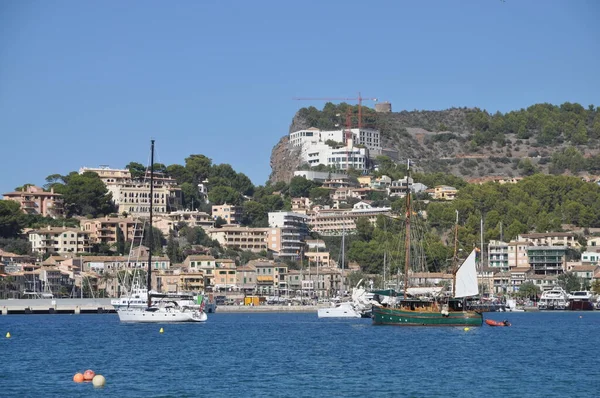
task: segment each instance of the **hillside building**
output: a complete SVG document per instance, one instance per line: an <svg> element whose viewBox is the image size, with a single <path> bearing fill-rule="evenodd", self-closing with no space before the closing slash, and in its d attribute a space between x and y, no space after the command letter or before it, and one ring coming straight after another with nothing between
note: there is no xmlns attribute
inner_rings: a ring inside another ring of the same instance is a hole
<svg viewBox="0 0 600 398"><path fill-rule="evenodd" d="M106 186L108 191L112 194L113 202L117 207L119 213L126 213L135 217L142 216L148 216L150 207L150 172L147 171L145 177L140 179L133 179L129 170L125 169L113 169L106 167L94 168L82 167L79 171L80 174L89 171L97 174ZM181 190L177 185L176 180L154 171L153 202L153 210L155 215L163 215L175 210L181 209L182 205Z"/></svg>
<svg viewBox="0 0 600 398"><path fill-rule="evenodd" d="M268 212L269 227L268 232L268 244L269 250L275 251L279 257L286 258L297 258L299 254L304 248L304 240L308 233L308 229L307 222L308 218L306 215L292 212L278 211L280 212Z"/></svg>
<svg viewBox="0 0 600 398"><path fill-rule="evenodd" d="M24 213L34 215L41 215L45 217L50 217L55 218L64 216L64 211L62 195L55 193L53 189L48 192L42 188L33 185L28 185L23 191L19 191L4 193L3 196L4 200L10 200L19 203L21 209Z"/></svg>
<svg viewBox="0 0 600 398"><path fill-rule="evenodd" d="M28 231L28 237L31 244L33 253L43 254L54 253L60 254L71 253L89 253L91 250L90 237L90 233L76 228L58 227L48 227L41 229L36 229Z"/></svg>

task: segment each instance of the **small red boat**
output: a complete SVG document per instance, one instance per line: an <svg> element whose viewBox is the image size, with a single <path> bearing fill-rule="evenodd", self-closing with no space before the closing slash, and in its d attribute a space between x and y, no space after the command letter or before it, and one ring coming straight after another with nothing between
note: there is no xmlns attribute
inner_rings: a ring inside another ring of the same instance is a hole
<svg viewBox="0 0 600 398"><path fill-rule="evenodd" d="M511 326L511 325L507 320L501 321L497 321L489 319L486 319L485 322L487 325L492 326Z"/></svg>

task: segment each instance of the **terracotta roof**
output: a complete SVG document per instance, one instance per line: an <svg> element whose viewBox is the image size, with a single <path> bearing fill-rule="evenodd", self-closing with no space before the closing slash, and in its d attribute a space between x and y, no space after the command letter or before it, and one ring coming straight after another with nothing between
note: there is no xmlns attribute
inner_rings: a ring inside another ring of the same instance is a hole
<svg viewBox="0 0 600 398"><path fill-rule="evenodd" d="M600 268L596 265L576 265L571 268L571 271L575 272L580 271L594 271L598 268Z"/></svg>

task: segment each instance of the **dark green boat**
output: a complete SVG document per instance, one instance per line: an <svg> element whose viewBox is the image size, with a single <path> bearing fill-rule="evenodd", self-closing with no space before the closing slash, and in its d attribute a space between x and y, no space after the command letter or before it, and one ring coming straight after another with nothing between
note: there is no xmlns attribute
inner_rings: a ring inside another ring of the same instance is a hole
<svg viewBox="0 0 600 398"><path fill-rule="evenodd" d="M458 326L462 327L481 326L483 322L483 317L481 312L467 310L464 301L466 297L479 295L476 263L477 249L472 250L466 260L459 265L457 259L458 213L457 218L455 237L455 260L452 275L453 273L452 293L445 295L440 295L441 291L428 297L423 297L423 291L417 292L409 286L409 276L411 269L411 260L416 256L411 256L412 243L421 244L423 240L411 237L411 225L414 212L412 206L410 184L406 183L406 208L404 246L405 250L404 273L404 280L402 297L398 297L395 291L389 290L374 292L374 298L377 303L372 305L372 319L374 325L421 326ZM408 174L407 183L410 179L410 162L407 167Z"/></svg>
<svg viewBox="0 0 600 398"><path fill-rule="evenodd" d="M373 306L372 311L373 325L419 326L443 326L478 327L482 325L483 319L482 314L474 311L464 311L459 309L447 308L443 306L439 309L436 303L410 299L406 300L401 300L400 305L395 308L379 306ZM450 305L459 303L450 301Z"/></svg>

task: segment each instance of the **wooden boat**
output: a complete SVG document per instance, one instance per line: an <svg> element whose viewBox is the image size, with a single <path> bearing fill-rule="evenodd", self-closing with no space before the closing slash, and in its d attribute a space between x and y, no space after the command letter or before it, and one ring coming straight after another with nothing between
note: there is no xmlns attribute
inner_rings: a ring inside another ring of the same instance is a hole
<svg viewBox="0 0 600 398"><path fill-rule="evenodd" d="M511 325L507 320L501 321L497 321L489 319L486 319L485 322L487 325L492 326L511 326Z"/></svg>
<svg viewBox="0 0 600 398"><path fill-rule="evenodd" d="M462 264L455 263L453 275L452 295L444 296L437 296L429 298L423 298L418 292L414 295L410 293L411 289L409 275L410 270L415 271L416 261L411 261L411 252L415 250L412 260L417 260L419 250L412 247L422 243L422 239L410 235L412 219L418 220L418 214L413 212L410 187L407 183L405 199L406 203L405 234L404 251L405 249L403 297L399 297L394 290L373 291L376 303L372 306L372 317L374 325L419 326L455 326L476 327L481 326L483 317L481 312L469 310L465 307L465 298L479 295L476 265L476 254L477 250L473 250ZM411 180L409 163L407 167L407 182ZM457 244L455 239L455 261L457 250Z"/></svg>

